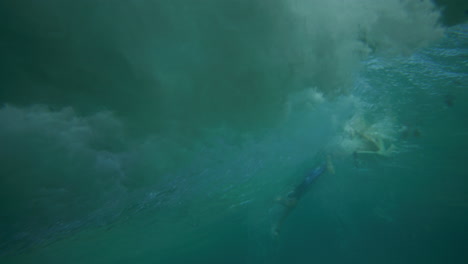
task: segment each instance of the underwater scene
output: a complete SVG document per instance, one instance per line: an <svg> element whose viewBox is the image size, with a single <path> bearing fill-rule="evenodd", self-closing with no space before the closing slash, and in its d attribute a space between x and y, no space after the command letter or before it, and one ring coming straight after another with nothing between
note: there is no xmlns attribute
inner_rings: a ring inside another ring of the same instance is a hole
<svg viewBox="0 0 468 264"><path fill-rule="evenodd" d="M468 263L468 2L455 0L85 0L1 0L0 5L0 258L2 264L31 263L170 263L266 263Z"/></svg>

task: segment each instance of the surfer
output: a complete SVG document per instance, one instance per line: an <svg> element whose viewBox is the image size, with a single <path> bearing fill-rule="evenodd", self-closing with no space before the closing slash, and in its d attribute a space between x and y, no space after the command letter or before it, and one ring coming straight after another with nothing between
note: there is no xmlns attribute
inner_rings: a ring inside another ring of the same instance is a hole
<svg viewBox="0 0 468 264"><path fill-rule="evenodd" d="M310 188L312 184L316 179L327 171L334 175L334 170L329 156L327 156L327 162L323 163L317 167L308 174L306 176L301 183L294 188L286 197L280 197L275 200L283 206L279 219L273 227L272 234L274 237L278 237L280 230L281 226L292 211L296 206L298 202Z"/></svg>

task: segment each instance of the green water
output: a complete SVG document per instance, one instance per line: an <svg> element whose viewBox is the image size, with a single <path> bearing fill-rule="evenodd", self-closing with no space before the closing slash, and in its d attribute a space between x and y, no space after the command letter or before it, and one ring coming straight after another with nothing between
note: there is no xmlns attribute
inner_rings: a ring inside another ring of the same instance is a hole
<svg viewBox="0 0 468 264"><path fill-rule="evenodd" d="M429 1L248 0L234 1L143 0L127 1L5 1L0 2L0 164L0 263L465 263L468 250L468 171L466 165L468 142L468 29L465 4L454 1L435 1L445 7L442 12ZM283 208L274 199L291 191L314 166L324 161L323 153L330 154L335 171L319 178L282 225L279 237L274 238L271 231ZM380 139L384 141L388 155L357 153Z"/></svg>

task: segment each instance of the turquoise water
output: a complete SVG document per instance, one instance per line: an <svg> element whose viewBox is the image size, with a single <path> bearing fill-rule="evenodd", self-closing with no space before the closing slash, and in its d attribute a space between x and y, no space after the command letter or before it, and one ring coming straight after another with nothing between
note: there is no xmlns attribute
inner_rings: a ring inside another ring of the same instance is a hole
<svg viewBox="0 0 468 264"><path fill-rule="evenodd" d="M468 144L468 24L446 27L437 21L460 21L439 14L430 1L327 1L323 0L251 1L143 1L6 1L0 4L0 57L0 161L0 263L420 263L464 263L468 253L468 171L465 167ZM272 229L284 208L274 200L289 193L314 166L324 161L323 152L329 155L335 171L319 178L282 225L279 237L272 236Z"/></svg>

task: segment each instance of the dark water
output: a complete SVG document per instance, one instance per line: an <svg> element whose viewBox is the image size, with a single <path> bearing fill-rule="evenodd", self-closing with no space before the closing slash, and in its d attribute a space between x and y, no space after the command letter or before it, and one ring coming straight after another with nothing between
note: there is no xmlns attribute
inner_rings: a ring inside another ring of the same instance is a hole
<svg viewBox="0 0 468 264"><path fill-rule="evenodd" d="M468 143L468 25L461 22L452 5L442 18L429 1L326 1L322 0L220 1L1 1L0 6L0 86L0 262L5 263L436 263L465 263L468 255L468 170L466 166ZM272 237L271 230L283 208L274 199L288 193L314 165L323 161L323 152L330 155L335 171L319 178L283 224L278 238ZM459 22L452 27L441 26L438 21Z"/></svg>

